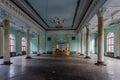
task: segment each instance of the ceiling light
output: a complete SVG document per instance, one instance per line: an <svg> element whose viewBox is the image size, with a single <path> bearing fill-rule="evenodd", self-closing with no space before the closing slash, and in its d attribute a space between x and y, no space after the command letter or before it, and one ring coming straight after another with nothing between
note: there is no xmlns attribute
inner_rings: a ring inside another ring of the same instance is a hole
<svg viewBox="0 0 120 80"><path fill-rule="evenodd" d="M62 24L66 23L65 22L65 19L59 18L60 17L56 17L50 20L52 24L53 23L55 26L55 28L62 28Z"/></svg>

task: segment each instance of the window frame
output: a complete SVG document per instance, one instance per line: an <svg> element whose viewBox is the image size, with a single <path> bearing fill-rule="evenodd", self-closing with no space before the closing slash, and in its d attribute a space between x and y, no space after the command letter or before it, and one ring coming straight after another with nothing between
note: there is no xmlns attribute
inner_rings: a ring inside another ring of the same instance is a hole
<svg viewBox="0 0 120 80"><path fill-rule="evenodd" d="M23 36L22 41L22 51L26 51L27 47L27 41ZM24 45L23 46L23 44L24 44Z"/></svg>
<svg viewBox="0 0 120 80"><path fill-rule="evenodd" d="M114 53L114 33L113 32L109 32L107 36L107 52Z"/></svg>
<svg viewBox="0 0 120 80"><path fill-rule="evenodd" d="M15 38L13 34L10 34L9 37L9 51L11 52L15 52Z"/></svg>

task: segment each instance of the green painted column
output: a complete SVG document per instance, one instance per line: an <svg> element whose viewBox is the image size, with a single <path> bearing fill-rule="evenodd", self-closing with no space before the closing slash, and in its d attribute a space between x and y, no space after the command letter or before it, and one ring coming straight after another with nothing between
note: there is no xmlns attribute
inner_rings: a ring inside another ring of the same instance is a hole
<svg viewBox="0 0 120 80"><path fill-rule="evenodd" d="M10 20L8 19L4 19L3 23L4 27L4 51L3 56L4 64L8 64L7 65L11 64L10 57L9 44L9 36L10 24Z"/></svg>
<svg viewBox="0 0 120 80"><path fill-rule="evenodd" d="M118 27L117 34L117 58L119 58L120 60L120 27ZM120 25L119 24L119 26L120 26Z"/></svg>
<svg viewBox="0 0 120 80"><path fill-rule="evenodd" d="M4 49L4 32L3 27L0 27L0 57L2 58L3 57Z"/></svg>
<svg viewBox="0 0 120 80"><path fill-rule="evenodd" d="M27 34L27 51L26 56L27 54L26 58L29 59L31 58L30 53L30 28L28 28L27 31L26 36Z"/></svg>
<svg viewBox="0 0 120 80"><path fill-rule="evenodd" d="M22 53L21 48L21 34L19 30L18 33L18 41L17 46L18 50L17 48L18 52L18 55L21 55L21 51Z"/></svg>

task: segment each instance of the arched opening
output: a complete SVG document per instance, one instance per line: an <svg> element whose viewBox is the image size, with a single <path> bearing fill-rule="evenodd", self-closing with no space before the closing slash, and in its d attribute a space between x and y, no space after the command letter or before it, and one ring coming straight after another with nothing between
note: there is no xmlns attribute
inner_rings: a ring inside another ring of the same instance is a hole
<svg viewBox="0 0 120 80"><path fill-rule="evenodd" d="M108 32L107 39L107 52L108 54L106 55L111 56L113 56L114 50L114 33L110 32L109 34Z"/></svg>
<svg viewBox="0 0 120 80"><path fill-rule="evenodd" d="M9 37L9 43L10 49L9 47L10 51L10 56L15 56L16 55L15 50L15 38L13 34L10 34Z"/></svg>
<svg viewBox="0 0 120 80"><path fill-rule="evenodd" d="M26 48L27 42L25 38L23 36L22 41L22 55L25 55L26 53Z"/></svg>

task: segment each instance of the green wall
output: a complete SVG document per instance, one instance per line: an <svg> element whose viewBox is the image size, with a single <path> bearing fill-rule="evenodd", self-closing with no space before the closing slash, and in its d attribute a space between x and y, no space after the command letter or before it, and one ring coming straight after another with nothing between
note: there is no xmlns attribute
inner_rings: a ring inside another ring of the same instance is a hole
<svg viewBox="0 0 120 80"><path fill-rule="evenodd" d="M97 34L96 33L92 33L90 36L90 53L95 53L93 54L97 53L97 42L96 37L97 39Z"/></svg>
<svg viewBox="0 0 120 80"><path fill-rule="evenodd" d="M69 39L70 47L70 51L73 52L78 52L78 39L77 34L68 34L70 35L62 34L47 34L46 41L47 45L46 43L46 48L47 52L51 52L52 51L52 47L54 36L56 36L56 41L60 40L63 39L61 40L66 40L66 42L68 37ZM59 44L59 49L61 49L62 44ZM50 39L52 40L47 40L48 37L52 38ZM72 37L75 37L75 40L72 40Z"/></svg>
<svg viewBox="0 0 120 80"><path fill-rule="evenodd" d="M53 51L52 50L53 39L55 35L56 35L56 38L57 40L62 39L67 40L67 36L69 36L70 47L70 51L72 52L76 52L77 54L78 50L78 35L76 34L68 34L70 35L63 34L47 34L45 37L45 34L41 33L40 34L40 53L49 52ZM109 32L113 32L114 34L114 57L116 57L117 53L117 42L116 44L117 40L117 33L118 27L114 25L112 26L107 26L110 28L106 28L105 31L104 35L105 41L103 42L105 42L104 46L105 46L104 50L105 54L104 52L105 56L107 53L107 36ZM92 53L97 54L98 52L98 40L97 33L91 33L90 40L90 53ZM36 53L37 49L37 36L33 35L31 35L30 42L31 48L30 46L31 52L30 50L31 54L34 50ZM18 53L18 48L17 50L18 44L17 46L18 42L18 30L17 32L14 28L10 28L10 34L13 34L15 38L15 51L17 55ZM86 33L84 33L84 53L86 53ZM23 36L24 37L26 38L26 33L22 34L21 32L20 36L21 40ZM49 42L47 39L49 36L51 39ZM72 40L72 36L73 37L77 38L74 40ZM46 42L46 46L45 44ZM22 51L22 48L21 49Z"/></svg>

